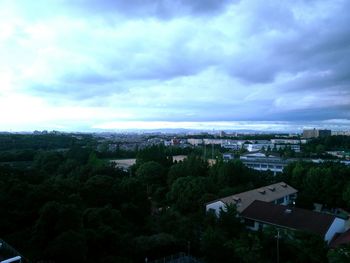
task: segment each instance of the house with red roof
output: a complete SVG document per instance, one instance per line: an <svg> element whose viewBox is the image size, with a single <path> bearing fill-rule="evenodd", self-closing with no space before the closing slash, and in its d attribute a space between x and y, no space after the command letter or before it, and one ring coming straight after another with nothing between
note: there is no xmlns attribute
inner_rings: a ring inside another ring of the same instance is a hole
<svg viewBox="0 0 350 263"><path fill-rule="evenodd" d="M333 239L336 234L345 232L345 220L329 214L321 213L294 207L288 207L271 203L258 200L253 201L240 215L250 230L258 230L268 226L272 226L284 229L304 231L320 235L323 239L329 243Z"/></svg>

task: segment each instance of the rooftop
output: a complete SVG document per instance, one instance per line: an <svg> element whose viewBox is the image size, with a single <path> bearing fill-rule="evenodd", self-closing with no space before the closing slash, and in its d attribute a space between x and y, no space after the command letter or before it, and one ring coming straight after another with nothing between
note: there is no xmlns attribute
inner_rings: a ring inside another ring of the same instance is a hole
<svg viewBox="0 0 350 263"><path fill-rule="evenodd" d="M256 200L267 202L271 202L279 199L285 196L297 193L298 191L284 182L281 182L262 187L233 195L219 199L221 201L226 204L235 204L239 213L246 209L250 204ZM217 200L212 202L219 201Z"/></svg>
<svg viewBox="0 0 350 263"><path fill-rule="evenodd" d="M335 216L327 214L321 213L316 212L294 207L293 208L274 204L256 200L244 210L241 214L242 217L260 222L291 229L307 231L324 236L333 222L335 218Z"/></svg>
<svg viewBox="0 0 350 263"><path fill-rule="evenodd" d="M329 246L332 248L335 248L341 245L345 245L350 243L350 229L345 232L340 234L341 233L336 234L332 240L331 241Z"/></svg>

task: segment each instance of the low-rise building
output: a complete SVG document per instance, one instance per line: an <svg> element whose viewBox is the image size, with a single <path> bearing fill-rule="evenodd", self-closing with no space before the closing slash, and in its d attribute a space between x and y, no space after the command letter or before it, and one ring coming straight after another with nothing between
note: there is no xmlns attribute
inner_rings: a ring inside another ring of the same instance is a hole
<svg viewBox="0 0 350 263"><path fill-rule="evenodd" d="M346 136L350 136L350 131L349 130L347 131L332 131L332 135L337 135Z"/></svg>
<svg viewBox="0 0 350 263"><path fill-rule="evenodd" d="M270 170L271 171L275 174L283 171L284 167L285 167L294 160L292 159L283 159L279 157L271 156L266 156L265 154L261 153L257 153L253 154L247 154L240 157L240 159L244 165L252 169L260 171L266 171Z"/></svg>
<svg viewBox="0 0 350 263"><path fill-rule="evenodd" d="M277 149L276 150L289 148L293 151L299 153L301 150L300 144L276 144L273 146Z"/></svg>
<svg viewBox="0 0 350 263"><path fill-rule="evenodd" d="M135 158L131 158L129 159L121 159L111 160L110 162L114 164L115 166L116 167L123 170L124 171L128 171L131 166L135 164L136 164L136 160Z"/></svg>
<svg viewBox="0 0 350 263"><path fill-rule="evenodd" d="M263 150L268 150L268 149L272 150L274 148L274 144L270 143L248 143L250 144L245 144L244 147L250 152L255 152Z"/></svg>
<svg viewBox="0 0 350 263"><path fill-rule="evenodd" d="M210 202L206 204L206 211L213 209L218 216L221 209L225 211L227 205L235 205L238 213L242 212L252 203L256 200L267 202L271 202L277 204L287 205L294 201L296 197L298 191L284 182L281 182L255 189L229 196Z"/></svg>
<svg viewBox="0 0 350 263"><path fill-rule="evenodd" d="M164 146L166 146L167 147L172 145L172 141L170 140L164 140Z"/></svg>
<svg viewBox="0 0 350 263"><path fill-rule="evenodd" d="M271 139L271 141L270 139L271 143L276 144L300 144L301 142L301 140L297 139Z"/></svg>
<svg viewBox="0 0 350 263"><path fill-rule="evenodd" d="M350 152L340 151L327 151L327 154L340 158L343 158L350 159Z"/></svg>
<svg viewBox="0 0 350 263"><path fill-rule="evenodd" d="M320 235L323 239L329 243L332 240L336 233L341 233L345 231L345 220L338 218L333 215L311 211L299 208L282 206L270 202L266 202L259 200L254 200L240 215L250 230L258 230L268 226L273 226L279 228L285 229L305 231Z"/></svg>
<svg viewBox="0 0 350 263"><path fill-rule="evenodd" d="M187 157L186 155L175 155L177 156L172 156L173 160L173 162L177 161L175 162L180 162L184 161Z"/></svg>
<svg viewBox="0 0 350 263"><path fill-rule="evenodd" d="M203 139L204 144L208 145L211 144L216 145L220 145L222 144L224 140L220 139L210 139L204 138L206 139Z"/></svg>
<svg viewBox="0 0 350 263"><path fill-rule="evenodd" d="M234 154L230 153L224 153L223 156L223 161L225 161L226 162L234 159Z"/></svg>
<svg viewBox="0 0 350 263"><path fill-rule="evenodd" d="M243 146L235 143L230 144L232 143L222 143L221 146L223 148L235 151L239 151L242 147Z"/></svg>
<svg viewBox="0 0 350 263"><path fill-rule="evenodd" d="M201 139L189 138L191 139L187 139L187 141L190 145L197 146L203 144L203 140Z"/></svg>
<svg viewBox="0 0 350 263"><path fill-rule="evenodd" d="M181 141L181 140L177 138L173 138L172 140L171 138L171 145L175 145L173 146L177 145L180 145Z"/></svg>

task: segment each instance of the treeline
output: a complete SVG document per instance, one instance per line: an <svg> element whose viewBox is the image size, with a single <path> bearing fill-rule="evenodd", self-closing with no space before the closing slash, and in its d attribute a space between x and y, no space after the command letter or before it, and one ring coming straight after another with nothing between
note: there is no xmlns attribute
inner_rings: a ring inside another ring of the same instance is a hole
<svg viewBox="0 0 350 263"><path fill-rule="evenodd" d="M138 149L132 150L125 150L120 147L121 143L117 144L116 149L114 150L108 150L108 144L112 142L105 142L105 147L102 147L97 153L98 157L103 159L124 158L136 158L137 155L139 151ZM197 155L203 154L202 153L203 149L199 148L185 147L186 148L175 146L168 146L166 147L161 144L159 144L157 149L162 148L163 154L166 154L167 156L184 155L188 155L193 153ZM149 147L145 149L146 152Z"/></svg>
<svg viewBox="0 0 350 263"><path fill-rule="evenodd" d="M299 190L297 202L298 206L313 209L313 203L318 203L323 204L327 207L332 208L346 208L350 210L350 168L340 163L334 162L329 162L318 164L310 162L295 162L287 166L280 178Z"/></svg>
<svg viewBox="0 0 350 263"><path fill-rule="evenodd" d="M145 257L152 259L187 250L190 243L191 254L205 258L207 253L201 240L206 227L205 220L204 203L218 197L265 184L269 175L261 177L247 169L239 162L225 164L221 163L210 168L207 162L196 156L189 157L186 161L174 164L171 157L166 154L164 147L155 146L140 151L137 156L137 163L133 169L132 175L116 169L97 157L95 151L86 148L74 147L66 152L38 151L31 169L22 170L6 166L0 166L0 231L2 238L15 247L33 261L76 262L144 262Z"/></svg>
<svg viewBox="0 0 350 263"><path fill-rule="evenodd" d="M33 161L35 156L37 153L37 151L36 150L28 149L26 150L20 150L4 151L0 151L0 162L18 162L29 161Z"/></svg>
<svg viewBox="0 0 350 263"><path fill-rule="evenodd" d="M23 170L6 166L0 166L0 236L34 262L145 262L145 258L151 260L182 251L190 254L206 262L270 262L276 259L276 242L274 230L256 233L248 232L237 218L234 207L230 207L219 219L215 215L205 213L205 203L218 198L276 182L282 178L296 186L305 187L300 191L307 193L306 184L298 182L305 172L296 173L294 166L290 166L285 174L278 178L267 172L263 173L248 169L238 160L226 163L219 162L211 166L199 156L192 154L184 162L174 163L164 146L155 146L144 149L137 153L137 161L130 174L114 168L98 157L94 149L75 146L65 152L41 151L36 154L31 168ZM322 238L298 233L285 235L280 239L280 262L327 262L327 250ZM349 171L345 169L342 175L348 181ZM336 194L329 191L329 197L333 198ZM301 164L306 173L309 168ZM297 238L291 238L295 234Z"/></svg>
<svg viewBox="0 0 350 263"><path fill-rule="evenodd" d="M94 139L91 135L81 134L73 136L73 134L43 134L39 135L29 134L0 134L0 151L12 151L25 150L29 149L36 150L42 149L43 150L48 150L64 148L69 148L75 145L90 145L94 143Z"/></svg>
<svg viewBox="0 0 350 263"><path fill-rule="evenodd" d="M337 151L341 150L346 151L350 151L350 136L336 135L338 136L329 136L317 138L315 138L308 142L307 144L303 145L302 149L304 153L305 156L323 156L321 155L325 153L325 151Z"/></svg>

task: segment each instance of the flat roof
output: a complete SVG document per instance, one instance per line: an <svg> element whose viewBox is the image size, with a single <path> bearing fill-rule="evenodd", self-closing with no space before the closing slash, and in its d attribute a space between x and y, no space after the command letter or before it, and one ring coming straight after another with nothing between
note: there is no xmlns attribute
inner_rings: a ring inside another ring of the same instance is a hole
<svg viewBox="0 0 350 263"><path fill-rule="evenodd" d="M110 162L115 164L116 166L128 168L136 163L136 159L135 158L132 158L128 159L119 159L111 160Z"/></svg>

